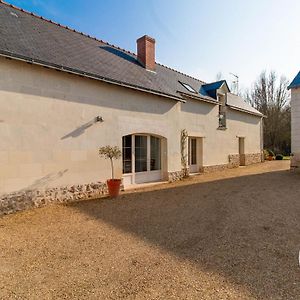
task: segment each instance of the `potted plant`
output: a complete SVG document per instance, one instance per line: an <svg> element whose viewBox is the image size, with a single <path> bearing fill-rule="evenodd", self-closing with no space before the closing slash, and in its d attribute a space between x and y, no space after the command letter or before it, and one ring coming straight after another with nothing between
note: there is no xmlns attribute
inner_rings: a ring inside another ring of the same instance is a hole
<svg viewBox="0 0 300 300"><path fill-rule="evenodd" d="M107 184L110 197L117 197L119 194L120 189L121 179L115 179L114 176L114 167L113 160L115 159L119 159L121 156L121 150L116 146L104 146L99 149L99 154L100 156L105 158L106 159L110 159L111 165L112 174L112 178L107 180Z"/></svg>
<svg viewBox="0 0 300 300"><path fill-rule="evenodd" d="M271 150L267 150L269 154L268 159L270 161L274 160L275 155L273 151Z"/></svg>

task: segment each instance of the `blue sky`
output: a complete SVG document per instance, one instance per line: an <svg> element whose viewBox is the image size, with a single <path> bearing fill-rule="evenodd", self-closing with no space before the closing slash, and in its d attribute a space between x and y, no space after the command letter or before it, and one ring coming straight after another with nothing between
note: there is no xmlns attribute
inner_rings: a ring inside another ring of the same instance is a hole
<svg viewBox="0 0 300 300"><path fill-rule="evenodd" d="M6 0L10 3L99 38L126 49L136 52L136 39L144 34L148 34L156 39L156 58L158 62L208 82L216 80L217 75L220 71L230 85L233 78L229 73L239 74L241 88L249 88L262 70L274 70L280 75L284 75L291 80L300 69L300 36L299 32L300 24L300 0L255 0L249 1L229 0L225 1L181 0L57 0Z"/></svg>

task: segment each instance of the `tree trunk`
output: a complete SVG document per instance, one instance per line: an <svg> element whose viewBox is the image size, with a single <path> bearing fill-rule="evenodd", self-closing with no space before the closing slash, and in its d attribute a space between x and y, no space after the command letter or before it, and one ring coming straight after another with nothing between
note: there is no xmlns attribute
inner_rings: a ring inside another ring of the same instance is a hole
<svg viewBox="0 0 300 300"><path fill-rule="evenodd" d="M110 159L111 161L112 177L113 180L114 178L114 170L113 159Z"/></svg>

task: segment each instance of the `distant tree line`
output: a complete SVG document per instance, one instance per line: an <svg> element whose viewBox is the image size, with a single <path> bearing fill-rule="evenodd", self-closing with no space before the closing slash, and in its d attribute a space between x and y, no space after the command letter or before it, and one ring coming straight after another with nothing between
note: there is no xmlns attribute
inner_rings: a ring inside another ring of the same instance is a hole
<svg viewBox="0 0 300 300"><path fill-rule="evenodd" d="M284 155L289 155L291 151L291 118L290 95L287 89L288 85L287 79L282 75L279 79L273 70L268 75L264 70L260 75L251 89L247 91L245 97L251 105L265 115L263 131L264 143L264 148L269 149L276 153L280 153Z"/></svg>

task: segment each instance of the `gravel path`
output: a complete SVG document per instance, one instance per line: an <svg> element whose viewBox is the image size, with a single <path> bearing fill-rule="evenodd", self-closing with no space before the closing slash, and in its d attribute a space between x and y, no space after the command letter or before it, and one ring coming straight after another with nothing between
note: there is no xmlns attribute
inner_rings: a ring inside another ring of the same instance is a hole
<svg viewBox="0 0 300 300"><path fill-rule="evenodd" d="M288 171L289 161L274 162L262 164L193 177L180 183L160 185L126 193L114 200L102 199L77 203L66 206L51 206L0 218L0 299L279 299L300 299L300 269L298 263L298 253L300 249L300 175Z"/></svg>

